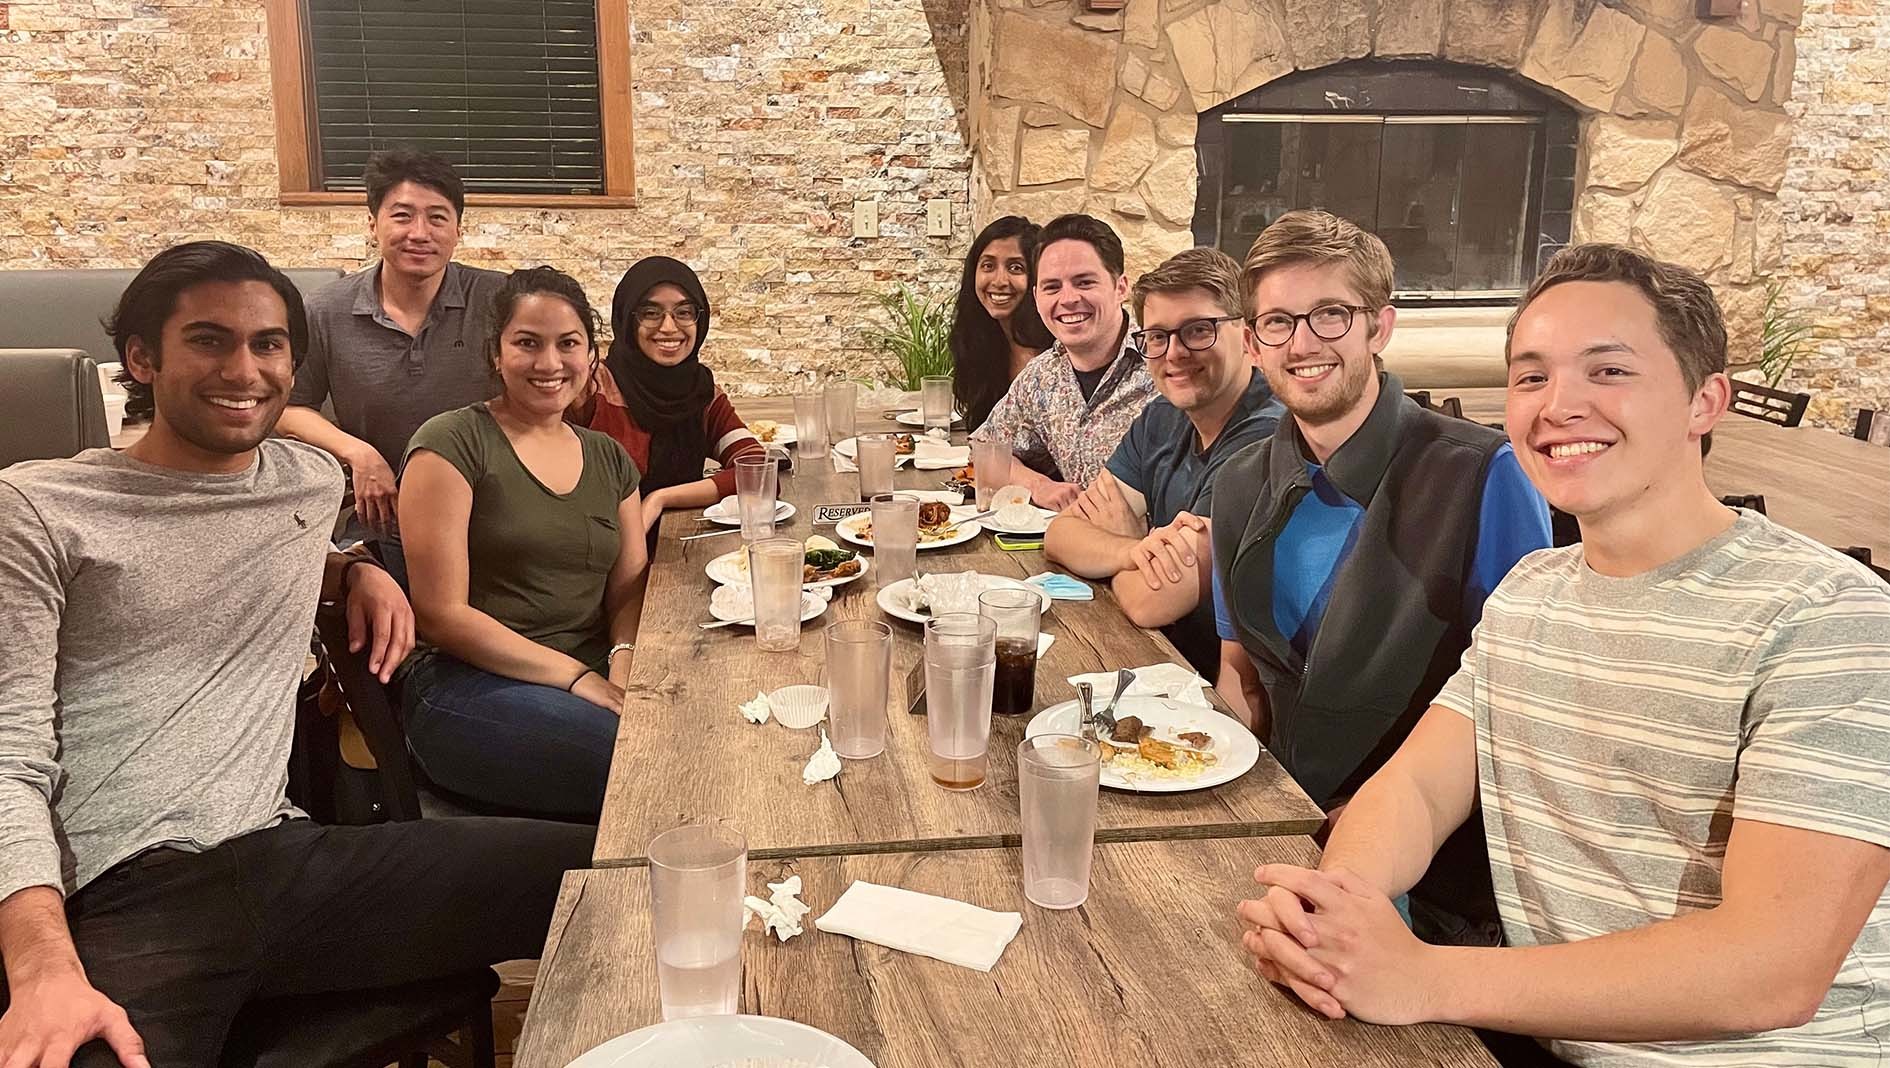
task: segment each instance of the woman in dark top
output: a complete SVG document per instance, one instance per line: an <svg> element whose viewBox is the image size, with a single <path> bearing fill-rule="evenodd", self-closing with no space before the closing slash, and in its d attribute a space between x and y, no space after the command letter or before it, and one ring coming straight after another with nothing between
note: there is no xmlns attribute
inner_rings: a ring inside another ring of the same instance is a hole
<svg viewBox="0 0 1890 1068"><path fill-rule="evenodd" d="M629 643L637 624L639 578L647 565L638 470L621 446L607 435L565 423L564 412L587 389L598 364L590 307L576 281L549 267L513 272L494 299L488 354L501 387L495 399L437 415L417 430L408 447L397 501L418 631L427 648L408 664L404 689L405 720L411 751L434 784L501 809L592 819L600 809L630 665Z"/></svg>
<svg viewBox="0 0 1890 1068"><path fill-rule="evenodd" d="M966 257L948 343L954 359L954 389L968 431L977 430L1027 362L1051 346L1053 339L1039 317L1031 290L1028 258L1040 228L1025 218L1013 215L997 219L978 233Z"/></svg>

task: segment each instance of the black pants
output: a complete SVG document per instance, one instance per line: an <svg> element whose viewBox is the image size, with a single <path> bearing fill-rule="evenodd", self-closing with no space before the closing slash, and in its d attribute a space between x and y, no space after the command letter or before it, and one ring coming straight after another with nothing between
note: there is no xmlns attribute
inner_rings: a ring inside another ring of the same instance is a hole
<svg viewBox="0 0 1890 1068"><path fill-rule="evenodd" d="M91 985L125 1008L155 1068L215 1065L235 1014L247 1001L274 996L376 988L436 977L540 953L563 872L588 866L595 828L527 820L464 817L341 828L297 820L234 839L202 854L154 849L114 867L68 900L66 916ZM83 1046L72 1064L85 1068L116 1068L118 1061L102 1041Z"/></svg>

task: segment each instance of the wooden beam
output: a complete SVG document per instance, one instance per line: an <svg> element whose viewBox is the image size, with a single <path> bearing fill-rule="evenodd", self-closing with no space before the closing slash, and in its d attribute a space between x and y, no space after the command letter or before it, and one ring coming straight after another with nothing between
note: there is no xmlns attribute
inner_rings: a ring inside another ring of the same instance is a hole
<svg viewBox="0 0 1890 1068"><path fill-rule="evenodd" d="M614 197L628 197L634 194L632 79L628 0L600 0L597 6L597 31L599 67L600 112L604 150L605 194Z"/></svg>
<svg viewBox="0 0 1890 1068"><path fill-rule="evenodd" d="M300 0L265 0L266 13L280 188L282 194L305 193L313 188L312 152L308 118L306 60Z"/></svg>

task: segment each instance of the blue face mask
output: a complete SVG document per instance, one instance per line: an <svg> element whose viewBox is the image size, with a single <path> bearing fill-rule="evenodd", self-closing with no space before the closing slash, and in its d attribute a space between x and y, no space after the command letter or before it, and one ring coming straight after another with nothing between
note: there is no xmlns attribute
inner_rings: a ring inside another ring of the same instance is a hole
<svg viewBox="0 0 1890 1068"><path fill-rule="evenodd" d="M1051 573L1043 573L1028 578L1026 583L1040 588L1049 593L1052 599L1085 601L1093 599L1094 595L1092 588L1082 581L1066 575Z"/></svg>

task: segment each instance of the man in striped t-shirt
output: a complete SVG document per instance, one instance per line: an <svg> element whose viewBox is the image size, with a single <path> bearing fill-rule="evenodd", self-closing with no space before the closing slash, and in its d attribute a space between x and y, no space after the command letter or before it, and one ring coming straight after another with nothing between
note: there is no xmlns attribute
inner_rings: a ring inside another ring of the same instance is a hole
<svg viewBox="0 0 1890 1068"><path fill-rule="evenodd" d="M1859 565L1753 513L1724 508L1703 481L1703 452L1730 399L1724 326L1709 287L1695 274L1614 245L1565 249L1533 284L1511 328L1507 422L1526 473L1551 503L1579 518L1584 543L1525 557L1492 594L1461 668L1397 754L1361 789L1336 827L1318 871L1270 865L1255 873L1268 894L1239 908L1258 970L1327 1015L1391 1023L1445 1021L1543 1037L1514 1063L1868 1066L1890 1057L1890 589ZM1423 874L1435 843L1464 821L1479 796L1506 948L1433 948L1411 937L1389 902Z"/></svg>

